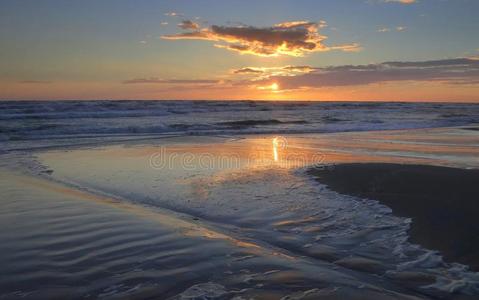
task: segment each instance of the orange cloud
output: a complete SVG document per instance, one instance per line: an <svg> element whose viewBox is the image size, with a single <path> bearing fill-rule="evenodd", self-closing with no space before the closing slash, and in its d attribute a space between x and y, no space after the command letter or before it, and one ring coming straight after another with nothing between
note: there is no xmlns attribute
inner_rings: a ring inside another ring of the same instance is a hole
<svg viewBox="0 0 479 300"><path fill-rule="evenodd" d="M277 56L281 55L298 56L303 56L307 53L336 50L347 51L357 51L361 48L355 43L343 45L328 46L323 43L328 38L319 33L319 29L326 26L325 22L292 21L277 24L271 27L260 28L251 26L220 26L214 25L209 28L176 34L163 36L162 39L174 40L191 39L206 40L218 42L223 42L220 44L215 44L215 46L244 54L250 54L260 56Z"/></svg>
<svg viewBox="0 0 479 300"><path fill-rule="evenodd" d="M297 66L287 65L289 66L273 67L246 67L234 70L232 70L232 74L247 75L255 75L264 74L265 76L278 75L284 75L302 73L306 73L314 71L316 68L312 67L303 65L304 66Z"/></svg>
<svg viewBox="0 0 479 300"><path fill-rule="evenodd" d="M286 66L282 68L282 69L290 71L297 72L306 73L311 72L315 70L315 68L308 66Z"/></svg>

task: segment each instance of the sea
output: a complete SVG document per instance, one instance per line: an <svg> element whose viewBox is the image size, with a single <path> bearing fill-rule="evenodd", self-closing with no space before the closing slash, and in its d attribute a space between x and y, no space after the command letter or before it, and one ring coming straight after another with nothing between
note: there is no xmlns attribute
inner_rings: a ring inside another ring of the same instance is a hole
<svg viewBox="0 0 479 300"><path fill-rule="evenodd" d="M479 122L479 104L410 103L364 102L302 102L234 101L21 101L1 101L0 106L0 151L49 143L62 143L61 139L79 139L101 137L112 139L127 136L186 134L191 135L214 135L276 133L319 133L443 127L465 125Z"/></svg>
<svg viewBox="0 0 479 300"><path fill-rule="evenodd" d="M126 101L1 101L0 109L0 299L375 299L475 299L479 294L479 274L462 264L443 260L440 252L409 242L408 230L414 221L406 216L398 216L388 207L375 200L338 194L309 176L307 172L310 155L320 151L326 160L337 161L372 160L478 168L479 104L443 103L210 101ZM287 139L289 151L308 155L304 165L278 166ZM233 157L235 165L202 165L213 157ZM151 161L159 154L174 165L160 168ZM250 161L250 153L268 156L270 161Z"/></svg>

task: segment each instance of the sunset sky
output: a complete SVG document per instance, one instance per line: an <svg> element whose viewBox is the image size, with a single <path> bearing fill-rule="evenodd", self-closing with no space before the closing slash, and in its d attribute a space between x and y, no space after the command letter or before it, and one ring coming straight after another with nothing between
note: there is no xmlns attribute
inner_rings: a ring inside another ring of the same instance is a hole
<svg viewBox="0 0 479 300"><path fill-rule="evenodd" d="M0 0L0 99L39 99L242 99L289 100L374 100L479 102L479 0L263 0L259 1L179 0L84 0L80 1L52 0Z"/></svg>

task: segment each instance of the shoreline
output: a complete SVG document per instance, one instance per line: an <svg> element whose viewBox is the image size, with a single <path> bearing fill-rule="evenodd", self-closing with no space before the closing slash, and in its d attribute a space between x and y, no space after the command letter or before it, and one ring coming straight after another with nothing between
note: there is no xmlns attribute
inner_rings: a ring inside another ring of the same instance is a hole
<svg viewBox="0 0 479 300"><path fill-rule="evenodd" d="M479 271L479 257L476 252L479 247L479 225L476 220L479 213L479 202L476 197L479 193L479 169L462 169L436 166L378 163L346 163L323 169L312 168L307 172L316 178L321 184L325 184L332 190L342 194L375 200L391 208L394 215L411 218L412 222L409 232L411 242L419 244L425 248L439 250L447 262L457 262L467 265L474 271Z"/></svg>
<svg viewBox="0 0 479 300"><path fill-rule="evenodd" d="M237 284L243 277L258 274L263 286L254 287L243 296L272 295L275 299L320 286L340 286L344 294L333 291L331 298L351 298L359 293L369 299L382 299L389 294L375 295L373 289L379 288L410 297L443 297L447 299L477 294L477 277L464 266L444 263L434 247L419 247L407 241L409 224L376 201L358 201L352 197L345 197L323 187L304 174L304 167L318 161L330 165L392 161L397 163L451 165L459 167L477 167L475 147L478 138L473 131L450 129L433 130L303 135L287 135L286 148L274 143L276 136L239 136L235 139L190 136L89 146L48 149L14 154L3 164L8 173L21 171L34 178L38 176L65 192L53 197L56 190L26 183L18 178L10 180L16 186L7 197L13 205L22 204L19 208L33 229L23 230L23 222L2 233L17 238L6 245L17 249L13 253L27 251L34 246L21 233L58 236L63 241L53 253L69 253L84 244L102 253L115 253L112 257L104 255L102 263L120 269L131 277L143 276L145 270L129 263L119 267L115 258L124 255L141 262L153 252L153 257L164 257L165 261L160 266L147 260L140 265L149 267L146 273L160 279L158 272L184 272L184 267L200 276L194 279L181 275L178 284L166 280L150 291L176 296L204 287L223 292L242 290L248 283ZM64 214L62 209L44 209L45 219L42 214L29 215L38 207L63 204L62 198L72 199ZM94 200L97 196L120 200L111 204L88 200L90 192ZM220 267L219 277L205 269L203 264ZM53 222L54 228L40 227L35 222ZM195 252L206 253L209 257L196 260ZM101 228L100 233L85 234L93 227ZM134 289L129 280L119 280L120 283ZM19 290L26 292L31 284L22 284ZM149 287L138 287L138 293L148 292ZM31 257L29 264L35 266L38 257ZM91 213L85 213L76 207L88 207ZM141 237L150 228L153 237ZM130 230L123 229L130 223L138 225ZM48 256L53 254L50 248L42 249ZM40 242L51 243L50 239L40 238ZM56 256L47 263L56 264ZM120 296L123 290L113 291ZM172 258L168 253L177 252ZM110 278L97 275L103 280ZM7 207L7 212L16 209ZM96 290L92 294L102 294Z"/></svg>
<svg viewBox="0 0 479 300"><path fill-rule="evenodd" d="M20 219L24 228L10 225L10 232L0 230L0 235L20 246L0 259L6 270L15 272L15 278L9 277L2 279L4 286L0 291L0 297L26 298L83 298L82 290L86 290L90 296L100 297L107 293L115 297L136 299L151 298L179 299L194 292L200 297L219 294L226 297L236 294L248 296L263 296L269 299L276 299L309 292L320 298L324 297L323 290L315 288L326 283L341 287L327 291L326 297L360 299L419 299L423 294L417 289L410 289L396 282L390 282L383 286L372 275L325 261L316 261L313 266L308 258L282 248L226 231L209 223L176 211L157 207L153 209L130 202L115 195L104 195L31 174L16 173L0 167L0 187L22 185L24 189L8 188L17 196L15 200L6 201L14 210L38 212L34 219L24 212ZM21 259L33 248L45 257L44 264L57 267L61 272L68 272L68 276L61 277L54 275L54 281L66 285L63 290L47 285L40 287L35 284L43 279L36 265L31 263L22 273L15 270ZM78 260L82 261L74 266L83 270L89 268L96 277L94 286L88 280L81 281L81 272L68 271L69 266ZM43 239L32 245L25 242L33 231L37 236L51 235L51 239ZM195 275L176 276L173 280L168 279L181 269L201 273L202 277ZM101 273L102 269L92 267L101 259L107 261L107 276ZM254 282L262 282L268 287L263 290L261 285L245 288L249 283L243 279L249 275ZM59 258L57 253L67 253L63 266L57 266ZM111 278L110 274L123 272L131 278L127 282L122 275ZM101 257L103 252L114 253L115 258ZM78 281L80 288L68 286L71 281ZM81 249L74 248L80 241L84 244ZM163 279L161 285L154 282L156 278ZM58 222L62 226L47 226ZM65 212L72 218L64 219ZM65 229L69 232L68 236L63 235ZM10 235L11 230L15 230L15 235ZM355 286L363 286L359 291Z"/></svg>

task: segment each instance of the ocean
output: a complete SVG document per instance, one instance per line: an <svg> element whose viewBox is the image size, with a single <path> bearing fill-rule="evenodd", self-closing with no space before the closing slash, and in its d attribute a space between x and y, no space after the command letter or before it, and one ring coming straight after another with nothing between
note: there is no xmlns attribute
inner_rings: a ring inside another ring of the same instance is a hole
<svg viewBox="0 0 479 300"><path fill-rule="evenodd" d="M0 105L0 132L1 150L15 149L15 147L30 147L28 141L35 141L36 145L43 144L47 140L51 143L62 143L61 139L79 139L99 137L117 138L128 136L185 134L192 135L216 135L272 133L318 133L422 128L457 126L479 122L479 104L473 104L350 102L278 102L256 101L33 101L29 102L3 101Z"/></svg>
<svg viewBox="0 0 479 300"><path fill-rule="evenodd" d="M409 232L416 220L395 214L391 208L377 200L342 194L330 189L307 173L313 168L334 169L335 164L380 162L479 169L479 104L416 103L197 101L80 101L0 102L0 188L0 264L4 271L0 279L0 299L97 299L455 299L474 299L479 293L479 274L459 262L444 260L440 251L411 242Z"/></svg>

